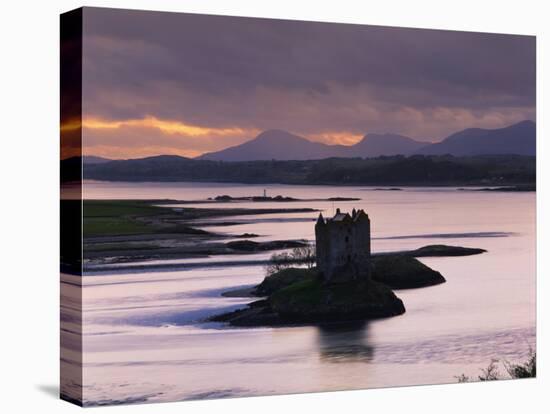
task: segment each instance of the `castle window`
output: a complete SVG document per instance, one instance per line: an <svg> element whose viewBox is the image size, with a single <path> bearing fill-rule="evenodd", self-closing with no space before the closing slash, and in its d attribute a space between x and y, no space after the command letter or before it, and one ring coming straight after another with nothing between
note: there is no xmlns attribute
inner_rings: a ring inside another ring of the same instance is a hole
<svg viewBox="0 0 550 414"><path fill-rule="evenodd" d="M349 243L349 238L347 235L345 238L345 242L348 243Z"/></svg>

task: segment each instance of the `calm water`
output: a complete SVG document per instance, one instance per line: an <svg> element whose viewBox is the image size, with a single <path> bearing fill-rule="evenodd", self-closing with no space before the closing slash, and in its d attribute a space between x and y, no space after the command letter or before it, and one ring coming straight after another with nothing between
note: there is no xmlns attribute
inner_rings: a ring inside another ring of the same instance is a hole
<svg viewBox="0 0 550 414"><path fill-rule="evenodd" d="M115 183L87 182L85 198L141 198L202 199L223 194L234 196L261 195L265 186L270 196L279 194L300 198L359 197L361 201L350 202L240 203L243 207L313 207L330 216L336 206L349 211L352 207L365 209L371 218L373 251L403 250L439 243L485 248L489 253L470 257L421 259L445 276L448 283L434 287L396 292L408 310L403 316L348 326L269 328L230 328L221 324L200 323L205 317L244 305L249 299L221 297L223 291L259 283L264 277L263 266L204 267L185 271L94 273L83 277L84 337L84 394L87 403L161 401L384 387L388 386L456 382L456 374L476 375L493 357L514 361L524 359L535 342L535 194L462 191L451 189L412 188L401 191L375 191L371 188L307 186L168 183ZM230 234L257 233L264 239L313 239L314 213L237 217L238 226L207 228ZM265 254L245 258L265 258Z"/></svg>

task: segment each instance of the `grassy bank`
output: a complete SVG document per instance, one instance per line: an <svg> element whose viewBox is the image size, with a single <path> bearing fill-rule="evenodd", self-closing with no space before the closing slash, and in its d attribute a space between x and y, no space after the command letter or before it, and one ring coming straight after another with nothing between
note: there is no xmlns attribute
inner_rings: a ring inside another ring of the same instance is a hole
<svg viewBox="0 0 550 414"><path fill-rule="evenodd" d="M83 231L84 237L120 235L143 234L155 233L159 231L163 228L152 221L146 219L164 215L171 213L169 209L150 205L145 202L120 200L113 201L109 200L85 200L83 203Z"/></svg>
<svg viewBox="0 0 550 414"><path fill-rule="evenodd" d="M212 255L249 253L289 248L301 246L303 242L292 240L277 240L266 242L255 242L247 239L258 236L251 234L219 234L199 229L197 220L204 219L204 223L208 223L208 219L215 217L257 215L265 214L311 212L316 210L305 208L215 208L169 207L173 200L84 200L83 205L84 256L88 267L97 264L128 262L139 260L207 257ZM226 242L227 238L238 238L243 240Z"/></svg>
<svg viewBox="0 0 550 414"><path fill-rule="evenodd" d="M170 203L170 200L84 200L83 205L83 227L84 237L106 236L104 237L143 234L166 233L197 234L208 235L205 231L195 229L187 223L192 220L246 215L311 212L317 211L310 208L210 208L173 208L154 205L158 203L163 204Z"/></svg>

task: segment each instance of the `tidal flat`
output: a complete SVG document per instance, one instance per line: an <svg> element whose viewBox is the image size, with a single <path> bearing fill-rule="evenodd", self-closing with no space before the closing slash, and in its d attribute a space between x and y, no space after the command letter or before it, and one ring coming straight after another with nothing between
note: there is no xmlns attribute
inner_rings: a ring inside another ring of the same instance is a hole
<svg viewBox="0 0 550 414"><path fill-rule="evenodd" d="M300 213L312 213L320 210L312 208L237 208L233 207L213 208L186 207L188 205L211 204L221 200L218 196L216 200L85 200L83 206L84 253L85 265L92 268L96 265L118 264L175 258L207 258L213 256L267 252L306 246L309 242L304 239L290 239L263 241L253 241L260 236L253 233L228 234L208 231L202 228L214 225L235 226L240 222L227 222L226 218L237 216L241 218L251 216L274 215L280 216L279 222L285 221L285 216ZM428 245L414 251L404 251L400 254L414 257L427 256L460 256L481 253L483 250L443 245ZM244 197L234 198L222 195L221 199L228 204L244 200L259 202L253 197ZM300 200L310 203L322 201L357 201L359 198L334 198L322 199ZM279 196L278 198L260 197L261 201L271 201L280 202L285 199L295 203L300 199ZM208 219L217 219L222 221L205 223ZM103 270L110 268L103 266Z"/></svg>
<svg viewBox="0 0 550 414"><path fill-rule="evenodd" d="M363 207L372 220L372 249L375 254L412 251L427 245L447 245L484 249L484 254L449 257L418 257L420 262L440 273L447 281L430 287L395 290L407 308L403 315L363 322L309 326L263 327L233 327L221 322L204 322L211 317L247 307L251 297L224 295L224 292L250 289L262 282L271 251L189 258L166 258L138 261L137 257L129 262L109 265L110 269L86 270L81 279L86 360L83 367L89 385L84 396L87 405L116 401L165 401L352 389L453 382L463 373L474 378L492 358L523 362L535 344L535 192L489 192L448 188L404 188L400 191L379 191L363 186L352 187L268 185L267 192L302 199L326 199L337 196L362 199L348 202L263 202L215 203L204 205L176 203L175 208L308 208L315 211L203 218L190 227L224 236L223 243L235 240L249 240L262 243L279 240L314 240L313 225L320 209L328 217L338 205L345 211ZM86 200L196 200L226 194L239 198L262 193L266 185L199 183L85 182ZM246 234L257 236L243 239L232 236ZM65 287L76 281L67 277ZM153 237L172 237L160 232Z"/></svg>
<svg viewBox="0 0 550 414"><path fill-rule="evenodd" d="M275 214L311 213L317 210L309 208L201 208L193 207L187 208L171 207L171 205L184 202L176 200L85 200L83 207L84 258L87 265L127 262L138 260L144 261L154 259L208 257L214 255L224 255L276 250L304 246L305 240L277 240L265 242L258 242L247 240L258 236L250 233L234 234L221 234L199 229L193 223L198 220L238 216L242 217ZM201 201L192 201L188 204L197 204Z"/></svg>

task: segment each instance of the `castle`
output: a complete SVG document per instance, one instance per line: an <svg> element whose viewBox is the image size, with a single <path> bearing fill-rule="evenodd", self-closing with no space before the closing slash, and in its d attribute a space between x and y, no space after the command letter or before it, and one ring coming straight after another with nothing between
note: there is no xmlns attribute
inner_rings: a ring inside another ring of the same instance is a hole
<svg viewBox="0 0 550 414"><path fill-rule="evenodd" d="M371 259L370 236L370 221L368 215L361 209L357 211L353 209L352 214L343 213L338 208L333 218L325 219L320 213L315 226L317 268L325 281L330 283L370 277Z"/></svg>

